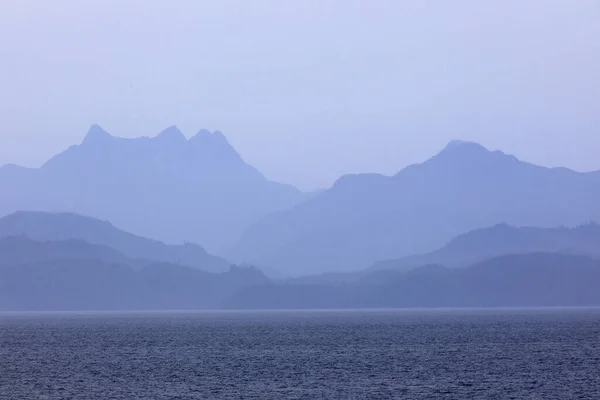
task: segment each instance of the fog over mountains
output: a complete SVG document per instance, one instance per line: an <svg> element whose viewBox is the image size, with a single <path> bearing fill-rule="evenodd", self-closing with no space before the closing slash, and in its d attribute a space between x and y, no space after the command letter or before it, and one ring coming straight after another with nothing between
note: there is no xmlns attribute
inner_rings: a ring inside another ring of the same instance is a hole
<svg viewBox="0 0 600 400"><path fill-rule="evenodd" d="M508 254L523 254L540 252L583 255L600 259L600 224L587 224L571 228L565 227L554 228L516 227L505 224L499 224L491 227L479 229L460 235L452 240L445 246L432 252L395 259L381 261L374 264L371 270L401 270L406 271L420 266L436 264L454 268L463 267L492 258Z"/></svg>
<svg viewBox="0 0 600 400"><path fill-rule="evenodd" d="M231 254L232 258L248 260L259 265L274 266L298 274L323 271L339 271L365 268L377 261L432 251L442 246L452 238L468 231L501 223L517 226L554 227L562 225L572 226L600 219L600 172L581 173L563 168L546 168L527 163L499 151L489 151L479 144L456 141L450 143L443 151L421 164L412 165L389 177L375 174L350 175L340 178L330 189L307 201L283 211L271 214L249 228Z"/></svg>
<svg viewBox="0 0 600 400"><path fill-rule="evenodd" d="M600 261L582 256L542 253L500 256L465 268L451 269L441 266L428 266L405 272L385 270L370 273L355 282L343 284L268 284L248 286L238 291L224 302L224 307L238 309L383 308L444 307L512 307L551 306L588 306L600 304Z"/></svg>
<svg viewBox="0 0 600 400"><path fill-rule="evenodd" d="M171 127L152 138L126 139L112 136L97 125L93 125L80 145L72 146L49 160L38 170L9 165L0 168L0 186L3 190L0 199L0 215L22 210L61 212L72 212L108 220L127 231L171 243L196 242L214 252L232 245L246 227L268 213L287 208L301 201L304 195L294 187L269 181L257 170L243 161L222 133L202 130L188 140L175 126Z"/></svg>
<svg viewBox="0 0 600 400"><path fill-rule="evenodd" d="M267 278L256 269L233 267L223 273L211 273L180 265L153 261L135 262L136 267L132 267L128 261L114 262L99 257L91 251L86 257L83 250L76 256L72 248L86 246L76 242L50 243L42 244L20 238L17 249L13 250L13 259L26 259L25 251L38 251L45 247L44 259L28 259L25 263L6 264L6 259L0 260L0 311L104 310L162 310L213 309L220 308L225 300L244 287L267 284ZM0 240L0 247L5 243L15 245L15 239Z"/></svg>
<svg viewBox="0 0 600 400"><path fill-rule="evenodd" d="M581 173L562 168L543 168L470 142L455 141L427 161L404 168L394 176L363 174L341 177L331 188L306 195L286 184L271 182L241 158L220 132L201 131L189 140L174 126L151 138L126 139L114 137L94 124L83 141L52 158L37 170L8 165L0 168L0 310L265 308L529 306L600 305L600 227L593 222L600 221L600 172Z"/></svg>
<svg viewBox="0 0 600 400"><path fill-rule="evenodd" d="M185 243L181 245L170 245L154 240L134 235L116 228L109 222L70 213L22 212L17 212L0 219L0 238L27 238L44 244L48 250L55 250L57 244L63 243L58 247L70 252L76 249L84 256L88 258L99 258L105 261L117 261L122 262L126 257L130 260L162 262L188 266L206 271L221 272L228 270L230 265L225 259L208 254L201 246L191 243ZM103 255L109 249L123 258L99 256L98 249ZM34 252L39 254L39 249ZM79 241L82 245L76 245Z"/></svg>
<svg viewBox="0 0 600 400"><path fill-rule="evenodd" d="M135 260L108 246L88 243L80 239L42 241L30 239L25 235L0 237L0 310L170 310L230 308L237 309L437 307L570 306L600 305L600 257L580 255L580 251L587 252L597 244L599 227L591 225L573 229L542 229L534 235L541 247L563 249L559 251L534 252L527 246L518 248L522 253L509 253L467 265L413 264L409 267L389 265L390 269L370 269L359 273L333 274L280 281L269 279L256 268L233 266L220 273L208 272L179 263L168 263L152 257L158 253L151 250ZM477 246L490 240L490 232L498 234L498 226L485 230L478 230L453 240L450 245L430 255L450 253L461 254L465 261L482 255ZM50 221L85 218L63 214L50 216L31 212L27 217L38 221L36 230ZM564 247L578 237L587 246ZM520 232L517 228L501 227L507 231ZM82 231L71 231L77 237Z"/></svg>
<svg viewBox="0 0 600 400"><path fill-rule="evenodd" d="M200 246L189 243L182 245L167 245L161 242L136 236L118 229L108 222L68 213L55 214L39 212L19 212L0 219L0 310L139 310L196 309L219 308L227 298L243 287L269 283L268 279L256 268L231 266L226 260L208 254Z"/></svg>

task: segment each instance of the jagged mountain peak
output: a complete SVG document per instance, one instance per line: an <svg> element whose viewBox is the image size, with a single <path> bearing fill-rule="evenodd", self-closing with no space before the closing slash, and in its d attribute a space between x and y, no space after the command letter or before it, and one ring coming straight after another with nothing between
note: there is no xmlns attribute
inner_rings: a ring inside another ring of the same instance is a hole
<svg viewBox="0 0 600 400"><path fill-rule="evenodd" d="M89 129L84 139L81 144L82 147L94 147L112 142L116 139L129 141L142 140L147 141L154 140L162 142L169 141L167 142L182 143L188 140L179 128L175 125L170 126L162 131L154 137L122 138L113 136L97 124L93 124ZM190 143L196 146L225 149L227 149L235 151L224 134L217 130L213 132L206 129L201 129L198 133L189 139Z"/></svg>
<svg viewBox="0 0 600 400"><path fill-rule="evenodd" d="M201 129L196 135L189 139L189 142L193 149L201 154L210 154L219 155L219 157L232 157L236 159L240 158L240 157L236 150L229 142L223 133L217 130L218 131L211 132L205 129Z"/></svg>
<svg viewBox="0 0 600 400"><path fill-rule="evenodd" d="M452 140L446 145L442 151L437 154L434 158L438 157L466 158L478 157L482 157L494 153L480 144L475 142L462 140Z"/></svg>
<svg viewBox="0 0 600 400"><path fill-rule="evenodd" d="M473 150L483 150L488 151L484 146L476 142L465 140L454 139L456 140L452 140L445 146L444 151L448 151L461 150L463 151L468 149Z"/></svg>
<svg viewBox="0 0 600 400"><path fill-rule="evenodd" d="M228 140L224 134L220 131L217 130L213 132L212 136L214 141L217 145L227 149L235 151L233 147Z"/></svg>
<svg viewBox="0 0 600 400"><path fill-rule="evenodd" d="M218 140L222 140L223 141L228 142L225 136L221 131L217 130L216 129L213 133L213 137Z"/></svg>
<svg viewBox="0 0 600 400"><path fill-rule="evenodd" d="M83 141L82 142L82 146L93 146L111 141L114 138L109 133L97 124L90 125L90 127Z"/></svg>
<svg viewBox="0 0 600 400"><path fill-rule="evenodd" d="M515 163L523 163L514 156L507 154L499 150L493 151L476 142L457 140L451 140L443 150L425 162L424 165L436 166L439 168L449 168L453 169L457 168L462 171L465 168L477 168L498 167L508 165L515 165Z"/></svg>
<svg viewBox="0 0 600 400"><path fill-rule="evenodd" d="M185 136L177 126L173 125L160 132L155 138L156 139L165 141L180 142L184 142L187 140Z"/></svg>
<svg viewBox="0 0 600 400"><path fill-rule="evenodd" d="M223 133L217 130L212 132L206 129L200 129L197 134L190 139L190 141L199 142L219 143L229 145L229 143L227 139Z"/></svg>
<svg viewBox="0 0 600 400"><path fill-rule="evenodd" d="M212 134L209 130L202 128L204 129L200 129L190 140L204 140L209 139L212 135Z"/></svg>

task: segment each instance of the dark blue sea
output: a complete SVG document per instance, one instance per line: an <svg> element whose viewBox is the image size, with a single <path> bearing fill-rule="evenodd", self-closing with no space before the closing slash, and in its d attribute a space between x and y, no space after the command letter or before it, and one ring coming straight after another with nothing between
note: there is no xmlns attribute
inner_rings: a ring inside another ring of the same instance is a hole
<svg viewBox="0 0 600 400"><path fill-rule="evenodd" d="M520 310L421 310L262 312L216 312L80 314L0 314L0 399L371 399L600 399L600 309L524 309Z"/></svg>

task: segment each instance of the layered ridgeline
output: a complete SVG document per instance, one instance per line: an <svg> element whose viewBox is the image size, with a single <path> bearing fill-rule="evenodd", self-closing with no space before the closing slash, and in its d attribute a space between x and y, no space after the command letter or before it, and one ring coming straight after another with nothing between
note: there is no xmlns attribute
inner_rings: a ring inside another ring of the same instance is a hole
<svg viewBox="0 0 600 400"><path fill-rule="evenodd" d="M600 305L600 265L598 248L600 228L593 224L572 228L517 228L501 225L461 235L439 250L428 254L378 264L371 269L360 273L343 273L292 279L283 282L271 281L256 268L228 266L226 261L209 255L196 245L175 246L129 234L104 221L72 214L53 214L37 212L18 212L0 220L0 310L154 310L238 308L272 309L285 308L460 307L515 306L571 306Z"/></svg>
<svg viewBox="0 0 600 400"><path fill-rule="evenodd" d="M600 306L600 261L584 256L556 253L533 253L499 256L460 269L431 265L407 271L387 270L367 272L348 282L324 282L308 284L295 280L285 283L272 282L255 268L231 267L227 272L212 273L172 263L130 259L110 247L90 244L79 240L35 241L24 236L0 238L0 310L16 311L57 310L184 310L230 308L243 309L436 307L573 306Z"/></svg>
<svg viewBox="0 0 600 400"><path fill-rule="evenodd" d="M593 223L573 227L546 228L528 227L516 227L505 224L499 224L492 227L474 230L452 239L447 245L435 251L423 254L376 262L370 270L407 270L428 265L441 265L452 268L463 267L488 259L504 255L511 255L540 252L589 256L596 259L600 259L600 225Z"/></svg>
<svg viewBox="0 0 600 400"><path fill-rule="evenodd" d="M133 260L109 247L94 245L79 240L40 242L24 237L0 238L0 311L40 311L83 310L159 310L212 309L219 308L225 300L242 288L269 283L267 279L260 271L252 268L230 267L226 272L208 272L178 264L145 260Z"/></svg>
<svg viewBox="0 0 600 400"><path fill-rule="evenodd" d="M13 238L14 243L21 243L16 238L25 238L41 242L35 250L31 245L27 246L32 249L34 260L41 261L47 259L46 254L63 254L63 258L76 258L78 253L80 258L99 258L104 261L125 263L131 265L131 261L143 264L149 261L176 264L212 272L222 272L229 269L230 263L224 259L207 253L201 246L191 243L185 243L181 245L168 245L159 241L138 236L117 228L109 222L70 213L22 212L16 212L0 219L0 238ZM4 247L0 247L0 259L11 251L5 240Z"/></svg>
<svg viewBox="0 0 600 400"><path fill-rule="evenodd" d="M293 284L303 284L334 285L358 282L368 276L385 276L385 274L372 274L377 271L406 272L420 268L437 268L441 267L453 269L468 267L487 260L508 255L519 255L539 253L562 255L584 256L593 259L600 260L600 224L589 223L574 227L543 228L531 227L516 227L505 224L499 224L491 227L474 230L458 236L449 241L445 246L431 252L377 262L368 268L360 271L340 272L330 272L289 278L284 281Z"/></svg>
<svg viewBox="0 0 600 400"><path fill-rule="evenodd" d="M2 192L0 199L0 216L21 210L72 212L108 220L127 231L173 243L192 241L200 244L213 252L228 246L238 238L244 228L268 213L293 206L303 199L303 194L293 187L269 181L258 171L246 163L228 142L222 133L203 130L189 140L174 126L151 138L126 139L112 136L95 124L80 145L76 145L50 159L38 170L9 165L0 168L0 185Z"/></svg>
<svg viewBox="0 0 600 400"><path fill-rule="evenodd" d="M545 168L521 161L500 151L490 151L475 143L455 141L450 143L442 152L422 163L410 166L391 177L374 174L351 175L340 178L331 188L304 202L287 210L271 214L249 228L230 254L230 258L277 268L295 274L363 269L379 261L432 251L443 246L452 238L465 232L502 223L518 226L555 227L563 225L572 226L600 219L600 172L580 173L563 168Z"/></svg>
<svg viewBox="0 0 600 400"><path fill-rule="evenodd" d="M530 253L496 257L464 268L448 268L434 265L418 268L407 272L390 270L376 271L365 274L355 281L347 283L329 283L311 284L289 283L284 284L270 283L242 288L225 300L224 307L238 309L308 309L450 307L544 307L567 306L600 306L600 261L584 256L554 253Z"/></svg>
<svg viewBox="0 0 600 400"><path fill-rule="evenodd" d="M224 300L242 288L267 283L267 279L258 269L232 266L223 259L207 254L201 247L191 244L175 246L129 234L116 228L109 223L72 214L49 214L37 212L18 212L0 220L0 310L166 310L219 308Z"/></svg>

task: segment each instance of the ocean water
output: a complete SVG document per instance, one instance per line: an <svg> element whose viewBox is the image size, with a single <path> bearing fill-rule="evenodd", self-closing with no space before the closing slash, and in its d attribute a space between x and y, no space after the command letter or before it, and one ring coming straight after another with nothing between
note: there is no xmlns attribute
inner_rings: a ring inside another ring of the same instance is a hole
<svg viewBox="0 0 600 400"><path fill-rule="evenodd" d="M523 310L353 311L149 313L107 314L0 314L0 399L218 399L222 398L281 399L600 399L600 309L527 309Z"/></svg>

